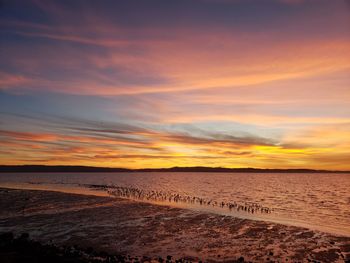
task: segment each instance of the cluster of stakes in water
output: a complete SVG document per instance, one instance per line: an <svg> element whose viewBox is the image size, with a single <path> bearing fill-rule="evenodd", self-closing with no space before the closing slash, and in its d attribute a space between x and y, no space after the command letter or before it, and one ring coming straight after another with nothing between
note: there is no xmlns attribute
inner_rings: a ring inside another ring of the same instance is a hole
<svg viewBox="0 0 350 263"><path fill-rule="evenodd" d="M110 195L123 198L138 200L158 202L170 202L179 203L198 204L204 206L210 206L224 208L231 210L241 211L254 214L255 213L271 213L272 209L260 205L256 203L248 203L240 204L236 202L226 202L222 201L220 202L200 197L168 193L161 191L146 191L138 188L130 187L115 186L97 185L90 185L91 188L107 190Z"/></svg>

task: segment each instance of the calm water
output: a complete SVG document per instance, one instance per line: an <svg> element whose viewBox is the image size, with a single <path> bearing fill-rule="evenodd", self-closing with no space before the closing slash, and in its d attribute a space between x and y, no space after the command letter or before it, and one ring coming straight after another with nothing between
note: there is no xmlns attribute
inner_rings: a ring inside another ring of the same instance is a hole
<svg viewBox="0 0 350 263"><path fill-rule="evenodd" d="M23 174L17 173L15 174L0 174L0 186L37 189L51 189L69 192L90 192L89 184L116 186L140 189L144 191L161 191L168 194L178 194L182 196L197 197L219 203L236 202L240 204L254 203L272 209L272 213L250 213L205 205L172 202L168 204L184 207L254 219L260 219L294 225L303 226L328 232L350 236L350 174L281 174L273 173L269 174L251 173L114 173L71 173L33 174L29 173ZM106 191L98 192L93 193L107 194Z"/></svg>

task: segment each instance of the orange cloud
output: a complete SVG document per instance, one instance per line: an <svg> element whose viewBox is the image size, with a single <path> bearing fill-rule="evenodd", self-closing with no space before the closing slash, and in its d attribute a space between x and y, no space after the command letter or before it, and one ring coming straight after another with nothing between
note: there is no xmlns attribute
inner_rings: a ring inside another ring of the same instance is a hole
<svg viewBox="0 0 350 263"><path fill-rule="evenodd" d="M309 5L310 1L277 0L264 3L257 2L266 11L253 14L246 8L251 17L236 13L235 3L243 5L244 1L220 1L236 15L228 13L224 19L209 10L217 1L190 1L197 9L209 4L206 8L190 16L182 13L184 21L165 19L171 12L160 15L158 20L147 15L130 19L134 12L123 18L103 7L77 4L73 6L53 1L34 1L28 4L35 10L31 16L44 13L48 19L29 22L2 19L1 33L5 36L1 51L0 87L3 97L0 113L9 111L52 115L88 116L99 121L92 122L76 119L61 121L54 118L39 126L32 121L10 123L13 116L0 121L1 163L18 163L75 164L138 167L159 167L179 165L208 165L234 167L242 166L286 168L317 167L322 160L330 159L321 163L325 168L350 167L345 160L350 150L348 128L340 128L349 123L349 102L350 42L347 25L350 17L342 1ZM105 119L122 121L136 125L104 124ZM19 94L24 98L12 105L7 99ZM191 129L192 125L206 127L201 130ZM82 107L80 100L84 101L87 107ZM298 3L300 7L288 6Z"/></svg>
<svg viewBox="0 0 350 263"><path fill-rule="evenodd" d="M68 162L72 164L136 168L147 167L166 167L178 165L210 165L230 167L240 167L244 166L272 168L298 168L303 167L320 168L318 162L329 157L328 161L322 164L322 169L335 169L333 167L350 168L343 162L350 150L349 131L347 125L341 125L337 128L330 126L326 126L304 131L299 136L293 135L289 138L284 136L278 143L260 137L248 136L236 136L221 134L209 133L198 136L181 133L162 132L151 130L143 130L139 135L135 127L129 127L131 134L138 134L138 142L126 136L122 141L119 137L128 134L127 130L96 129L92 127L87 129L76 129L80 133L76 136L60 134L8 131L1 130L0 135L1 139L0 144L2 148L0 155L3 162L10 164L38 163L51 164L64 164ZM335 154L334 147L338 150ZM321 138L325 139L323 144Z"/></svg>

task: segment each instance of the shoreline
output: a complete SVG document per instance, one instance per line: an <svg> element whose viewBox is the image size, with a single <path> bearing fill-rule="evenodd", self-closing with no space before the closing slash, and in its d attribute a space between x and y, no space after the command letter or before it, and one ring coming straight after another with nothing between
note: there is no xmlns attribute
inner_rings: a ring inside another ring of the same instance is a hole
<svg viewBox="0 0 350 263"><path fill-rule="evenodd" d="M208 262L237 260L242 256L246 260L254 262L274 260L281 262L307 262L311 260L326 262L345 262L350 259L350 237L338 236L294 226L289 226L261 221L257 221L173 207L152 204L109 197L93 196L38 190L18 190L1 188L0 193L1 200L0 211L0 232L29 233L32 238L41 242L53 242L59 245L73 245L77 243L85 247L92 247L96 250L103 250L109 253L128 254L135 256L155 258L171 255L175 258L190 257L192 261L201 260Z"/></svg>
<svg viewBox="0 0 350 263"><path fill-rule="evenodd" d="M60 187L60 184L51 184L54 186L50 188L50 184L32 184L24 183L20 184L16 183L16 185L10 184L0 184L0 188L8 189L42 191L50 191L59 193L74 194L78 194L86 196L95 196L115 198L144 203L153 205L166 206L182 209L189 209L197 212L204 213L215 214L223 216L229 216L235 218L244 219L262 222L278 224L297 227L306 228L312 231L316 231L339 236L350 237L349 233L331 227L308 224L302 221L297 221L296 219L290 220L286 218L281 218L265 217L257 214L253 215L245 213L235 213L218 208L188 205L184 203L153 201L120 197L118 197L111 195L106 191L102 190L102 188L77 186L65 187Z"/></svg>

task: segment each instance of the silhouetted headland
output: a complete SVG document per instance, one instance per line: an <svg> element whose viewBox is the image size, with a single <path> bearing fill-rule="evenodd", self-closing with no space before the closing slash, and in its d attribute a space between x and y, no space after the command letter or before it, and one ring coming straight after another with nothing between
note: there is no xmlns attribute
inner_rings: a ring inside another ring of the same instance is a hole
<svg viewBox="0 0 350 263"><path fill-rule="evenodd" d="M199 166L195 167L183 167L161 168L151 168L135 169L119 168L103 167L81 166L75 166L61 165L57 166L35 165L0 165L0 173L23 172L48 172L52 173L59 172L79 172L83 173L90 172L111 172L115 173L122 172L199 172L222 173L350 173L350 171L319 170L309 169L271 169L249 168L235 168L213 167L203 167Z"/></svg>

